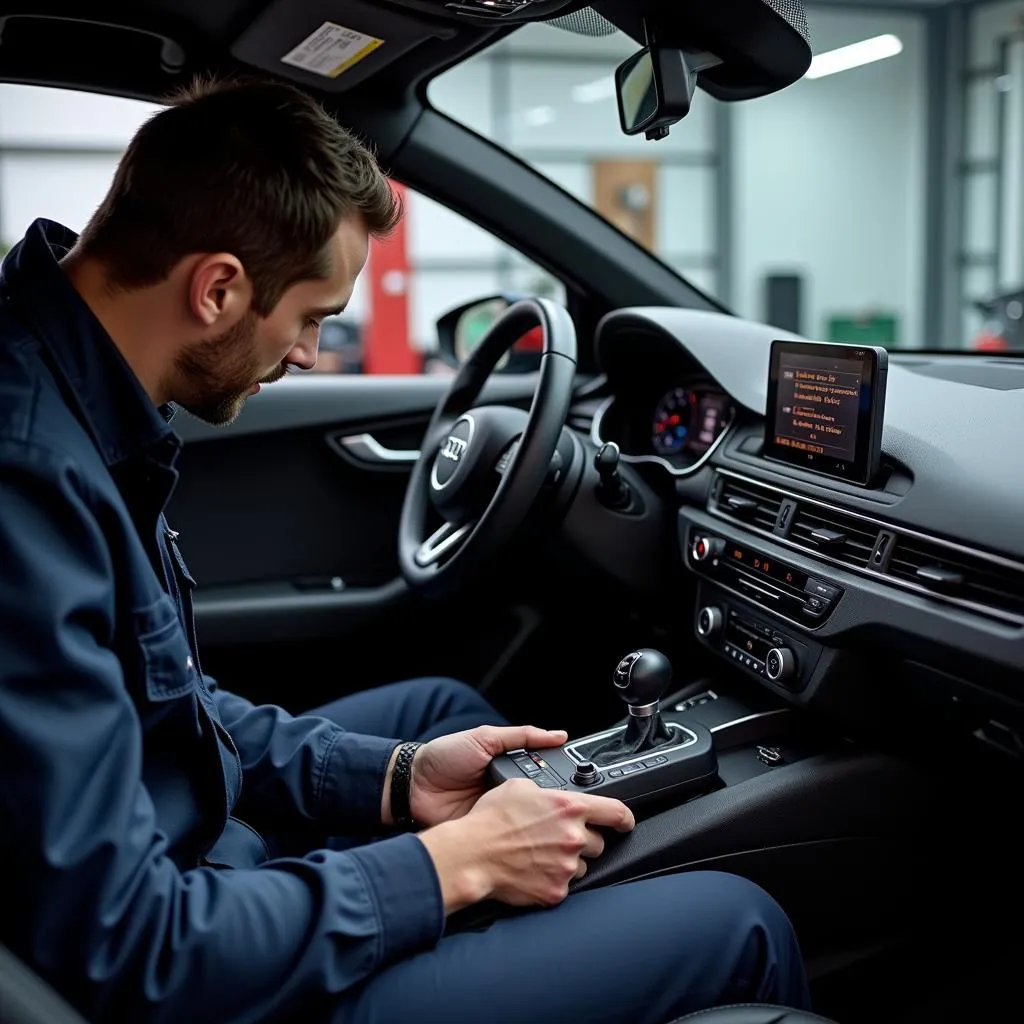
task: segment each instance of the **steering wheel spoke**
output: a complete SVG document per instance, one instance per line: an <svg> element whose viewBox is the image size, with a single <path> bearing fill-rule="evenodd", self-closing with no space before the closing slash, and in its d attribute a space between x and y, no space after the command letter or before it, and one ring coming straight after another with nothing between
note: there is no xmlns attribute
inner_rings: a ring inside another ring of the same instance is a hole
<svg viewBox="0 0 1024 1024"><path fill-rule="evenodd" d="M446 521L418 547L414 556L417 564L424 568L437 564L447 557L451 557L464 543L476 524L476 520L458 525Z"/></svg>

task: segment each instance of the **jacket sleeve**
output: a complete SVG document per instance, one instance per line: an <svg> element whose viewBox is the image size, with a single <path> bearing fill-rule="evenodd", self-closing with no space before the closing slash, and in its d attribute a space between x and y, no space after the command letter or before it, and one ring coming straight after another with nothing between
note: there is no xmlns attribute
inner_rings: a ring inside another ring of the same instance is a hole
<svg viewBox="0 0 1024 1024"><path fill-rule="evenodd" d="M422 843L414 836L401 836L349 851L319 851L301 859L272 861L255 870L179 869L167 855L166 838L157 827L153 802L142 780L142 729L111 644L114 577L111 556L75 468L63 457L17 442L0 440L0 862L5 880L0 939L46 978L90 1020L235 1024L260 1020L298 1006L321 1005L390 961L437 941L445 920L436 873Z"/></svg>
<svg viewBox="0 0 1024 1024"><path fill-rule="evenodd" d="M383 783L389 758L400 740L365 736L347 731L326 719L312 716L294 716L273 705L254 706L250 701L222 689L208 677L220 716L240 755L243 773L243 787L236 813L244 820L257 824L270 820L276 826L313 825L346 834L382 832L381 807Z"/></svg>

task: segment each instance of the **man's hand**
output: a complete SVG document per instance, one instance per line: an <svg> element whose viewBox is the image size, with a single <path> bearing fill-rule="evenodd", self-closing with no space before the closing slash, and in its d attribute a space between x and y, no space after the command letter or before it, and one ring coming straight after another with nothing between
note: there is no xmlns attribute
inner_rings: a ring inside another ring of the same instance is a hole
<svg viewBox="0 0 1024 1024"><path fill-rule="evenodd" d="M490 897L515 906L552 906L564 900L571 880L583 877L587 869L586 859L601 855L606 841L596 828L603 827L629 833L636 823L630 810L621 801L599 796L541 789L528 779L508 781L481 796L467 815L419 833L436 867L447 914Z"/></svg>
<svg viewBox="0 0 1024 1024"><path fill-rule="evenodd" d="M413 763L410 800L412 815L416 822L428 826L463 817L471 810L486 790L485 772L491 760L502 753L521 748L547 748L559 746L568 740L565 731L548 731L530 726L508 727L481 726L475 729L437 738L420 748Z"/></svg>

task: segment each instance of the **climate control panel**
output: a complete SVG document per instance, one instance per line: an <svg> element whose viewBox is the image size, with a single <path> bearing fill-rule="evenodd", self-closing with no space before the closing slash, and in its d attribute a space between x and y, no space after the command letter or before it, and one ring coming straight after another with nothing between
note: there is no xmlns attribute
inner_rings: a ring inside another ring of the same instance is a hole
<svg viewBox="0 0 1024 1024"><path fill-rule="evenodd" d="M739 668L779 686L792 690L800 689L806 684L817 662L821 649L819 645L758 615L716 588L702 584L694 626L697 637L706 645Z"/></svg>

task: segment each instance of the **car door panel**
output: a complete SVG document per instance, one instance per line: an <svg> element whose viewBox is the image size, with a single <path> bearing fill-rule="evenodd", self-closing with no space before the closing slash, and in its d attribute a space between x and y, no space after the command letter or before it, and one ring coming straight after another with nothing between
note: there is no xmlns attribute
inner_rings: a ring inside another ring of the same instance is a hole
<svg viewBox="0 0 1024 1024"><path fill-rule="evenodd" d="M214 429L180 412L173 423L185 443L179 460L180 480L167 514L192 575L198 580L195 602L198 636L214 662L241 655L242 648L322 642L329 644L367 625L410 599L397 565L397 528L408 476L432 410L450 383L447 377L359 377L327 375L283 380L253 397L234 424ZM479 401L525 405L531 400L535 375L498 375L490 381ZM446 612L433 604L413 617L424 631Z"/></svg>

